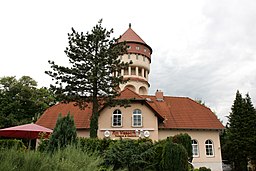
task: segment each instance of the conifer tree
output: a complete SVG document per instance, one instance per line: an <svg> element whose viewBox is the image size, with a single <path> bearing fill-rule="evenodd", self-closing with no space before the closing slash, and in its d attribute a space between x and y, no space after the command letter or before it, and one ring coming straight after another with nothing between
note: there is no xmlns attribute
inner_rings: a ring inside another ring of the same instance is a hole
<svg viewBox="0 0 256 171"><path fill-rule="evenodd" d="M76 129L73 117L72 117L69 112L68 115L64 117L61 117L61 113L56 123L56 125L51 136L49 140L48 151L52 151L51 152L59 148L62 148L67 146L68 145L75 143L76 141L77 136Z"/></svg>
<svg viewBox="0 0 256 171"><path fill-rule="evenodd" d="M255 116L256 114L250 98L248 94L247 94L245 98L242 98L242 95L237 90L235 101L234 99L234 104L232 105L231 112L229 116L229 121L227 129L227 136L228 136L227 140L228 144L227 151L230 158L234 163L235 165L235 170L240 171L246 171L247 167L248 159L252 159L255 154L256 133L254 132L256 131L255 126L255 121L256 123Z"/></svg>
<svg viewBox="0 0 256 171"><path fill-rule="evenodd" d="M255 161L256 159L256 111L253 105L250 97L248 93L247 92L245 99L245 111L247 116L245 117L248 117L247 121L247 125L248 129L245 135L247 138L247 145L246 145L248 153L248 158Z"/></svg>
<svg viewBox="0 0 256 171"><path fill-rule="evenodd" d="M85 34L83 32L79 33L72 28L72 33L68 34L68 46L65 51L71 65L68 67L60 66L54 63L54 61L49 61L53 70L54 71L45 71L49 75L56 81L55 84L50 87L66 101L76 101L81 108L85 108L90 101L93 105L90 125L90 137L97 137L99 109L100 105L111 102L115 97L119 95L117 88L120 83L124 83L123 77L119 74L122 69L128 68L128 63L122 63L119 57L125 53L126 53L127 47L124 43L117 43L116 39L110 37L113 32L113 28L109 31L102 27L102 19L93 28L93 29Z"/></svg>

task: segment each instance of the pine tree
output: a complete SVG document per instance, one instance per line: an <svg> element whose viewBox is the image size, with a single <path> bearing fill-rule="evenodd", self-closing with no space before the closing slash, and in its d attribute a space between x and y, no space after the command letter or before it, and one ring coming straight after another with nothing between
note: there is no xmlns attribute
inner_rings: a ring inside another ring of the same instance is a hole
<svg viewBox="0 0 256 171"><path fill-rule="evenodd" d="M120 55L126 53L127 47L124 43L117 43L116 39L110 37L113 30L108 31L101 26L102 20L100 20L96 26L90 31L85 34L83 32L79 33L72 28L72 33L68 35L69 45L65 51L71 65L70 67L66 67L57 65L52 61L49 62L53 71L46 71L46 74L50 75L56 82L56 84L50 87L66 101L76 101L77 103L82 109L86 107L89 102L93 104L91 121L90 124L90 137L97 137L99 109L100 105L111 102L115 97L119 95L117 88L120 83L124 83L123 77L119 74L122 69L128 68L129 63L124 63L119 59Z"/></svg>
<svg viewBox="0 0 256 171"><path fill-rule="evenodd" d="M247 92L245 99L245 111L248 118L247 126L248 128L247 132L245 133L247 137L247 145L246 145L248 153L248 158L251 160L256 160L256 145L255 147L256 141L256 111L253 105L250 97L248 93Z"/></svg>
<svg viewBox="0 0 256 171"><path fill-rule="evenodd" d="M237 90L235 101L234 99L234 104L232 105L231 112L229 116L229 124L227 129L228 141L227 139L228 144L227 151L229 156L231 156L230 159L234 162L235 166L235 170L240 171L246 171L247 167L248 159L252 158L255 152L255 142L256 144L255 137L256 139L255 133L256 129L255 128L255 121L256 123L255 116L256 114L250 98L248 94L247 93L246 98L242 98L242 95Z"/></svg>

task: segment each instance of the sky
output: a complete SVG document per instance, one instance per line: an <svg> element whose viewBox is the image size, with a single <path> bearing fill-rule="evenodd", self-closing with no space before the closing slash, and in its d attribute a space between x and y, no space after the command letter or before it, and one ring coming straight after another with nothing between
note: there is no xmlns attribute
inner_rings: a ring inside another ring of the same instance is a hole
<svg viewBox="0 0 256 171"><path fill-rule="evenodd" d="M202 100L218 117L225 124L235 97L236 91L239 90L244 96L248 92L255 106L256 104L256 0L164 0L160 1L146 0L131 0L127 1L115 0L95 0L91 1L77 0L46 0L42 1L26 0L0 1L0 77L9 76L15 76L19 78L24 75L28 75L37 81L39 87L48 87L52 83L51 78L43 72L51 69L48 60L52 60L61 65L66 65L68 60L64 52L68 44L67 33L71 33L71 27L78 31L88 32L99 20L103 18L103 27L114 30L113 36L118 37L126 31L130 22L132 28L153 50L149 79L150 85L149 93L154 94L157 89L163 90L164 95L183 97Z"/></svg>

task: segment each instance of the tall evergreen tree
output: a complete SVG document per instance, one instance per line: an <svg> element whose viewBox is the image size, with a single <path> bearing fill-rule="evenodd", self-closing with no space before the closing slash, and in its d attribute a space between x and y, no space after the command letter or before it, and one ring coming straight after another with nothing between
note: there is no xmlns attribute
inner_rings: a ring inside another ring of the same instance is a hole
<svg viewBox="0 0 256 171"><path fill-rule="evenodd" d="M127 47L124 43L117 43L116 39L110 37L113 30L109 31L102 27L102 20L100 20L93 29L85 34L83 32L79 33L72 28L72 33L68 34L69 45L65 51L71 65L72 66L66 67L57 65L52 61L49 62L53 71L45 71L49 75L56 81L55 85L50 85L58 95L59 93L65 101L76 101L82 109L91 101L93 105L90 125L90 137L97 137L99 109L99 106L104 103L108 103L114 99L115 97L119 95L117 88L120 83L124 83L123 77L119 74L121 70L127 68L129 64L121 62L119 57L125 53L126 53Z"/></svg>
<svg viewBox="0 0 256 171"><path fill-rule="evenodd" d="M231 112L229 116L229 121L227 129L227 136L228 136L227 140L228 144L227 151L229 156L231 156L230 159L234 162L235 166L235 170L240 171L246 171L247 169L247 165L248 161L255 152L252 152L253 149L255 149L256 138L255 135L255 121L256 123L255 116L256 114L250 98L248 94L247 93L246 98L242 98L242 95L237 90L235 101L234 99L234 104L232 105Z"/></svg>
<svg viewBox="0 0 256 171"><path fill-rule="evenodd" d="M248 119L247 125L248 129L246 133L245 133L247 137L247 144L248 158L251 160L256 160L256 111L253 105L250 97L248 93L247 92L245 99L245 111L247 115Z"/></svg>

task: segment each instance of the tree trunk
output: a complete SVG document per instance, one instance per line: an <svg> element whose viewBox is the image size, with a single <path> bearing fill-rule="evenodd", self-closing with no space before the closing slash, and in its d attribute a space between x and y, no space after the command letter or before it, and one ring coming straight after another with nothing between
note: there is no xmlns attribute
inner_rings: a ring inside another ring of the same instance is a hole
<svg viewBox="0 0 256 171"><path fill-rule="evenodd" d="M92 102L93 104L92 115L90 123L90 137L93 138L97 138L98 125L98 121L99 113L98 114L99 103L97 97L97 91L98 93L97 84L97 79L95 79L93 85L93 97Z"/></svg>

